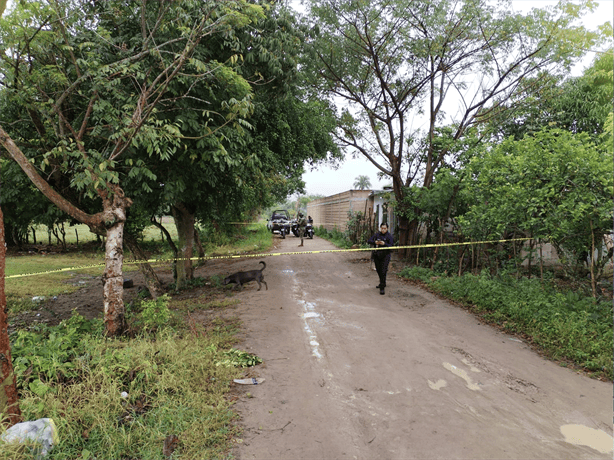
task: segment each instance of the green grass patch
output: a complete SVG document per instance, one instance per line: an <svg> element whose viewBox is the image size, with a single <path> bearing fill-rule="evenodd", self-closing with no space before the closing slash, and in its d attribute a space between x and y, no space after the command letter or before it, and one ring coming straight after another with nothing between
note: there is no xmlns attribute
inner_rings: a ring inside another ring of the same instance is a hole
<svg viewBox="0 0 614 460"><path fill-rule="evenodd" d="M211 238L203 242L204 248L207 255L230 255L260 252L266 251L272 247L272 235L263 222L247 225L239 228L230 235L224 234L207 235Z"/></svg>
<svg viewBox="0 0 614 460"><path fill-rule="evenodd" d="M499 325L506 331L526 336L553 358L572 362L600 377L613 378L614 342L612 326L612 302L584 296L574 291L563 291L548 283L543 283L538 279L516 278L512 276L493 277L486 273L480 275L444 276L421 267L407 267L398 274L403 277L424 282L432 290L444 296L471 306L487 320Z"/></svg>
<svg viewBox="0 0 614 460"><path fill-rule="evenodd" d="M50 298L54 296L76 292L82 285L84 278L101 276L103 272L104 257L103 253L52 253L54 254L39 255L15 256L6 258L6 276L39 273L35 275L15 278L6 278L5 283L8 310L11 315L38 308L38 304L31 299L35 297ZM124 270L127 274L139 269L134 265L127 265ZM92 265L98 265L95 267L88 267ZM59 272L55 270L64 270Z"/></svg>
<svg viewBox="0 0 614 460"><path fill-rule="evenodd" d="M69 226L64 226L65 234L63 238L67 245L72 244L84 244L97 241L97 235L92 233L87 225L80 224ZM148 226L143 232L143 241L165 241L160 230L154 226ZM48 233L48 227L42 224L35 226L37 243L47 244L49 242ZM164 226L175 242L177 238L177 232L172 217L166 216L161 219ZM51 238L51 244L58 245L56 238L52 233ZM30 230L30 241L33 242L33 236Z"/></svg>
<svg viewBox="0 0 614 460"><path fill-rule="evenodd" d="M143 332L135 338L104 339L102 320L87 320L77 315L55 327L41 326L35 331L19 331L11 337L22 414L27 421L49 416L56 422L61 442L51 450L50 458L64 459L83 458L128 458L165 459L163 452L164 440L170 435L178 436L177 450L172 455L172 459L226 458L238 429L235 423L237 416L228 397L231 381L244 375L243 368L262 362L257 356L232 348L241 322L236 318L218 318L203 326L169 328L160 326L169 319L164 317L168 301L164 300L141 305ZM1 460L34 458L27 448L19 453L4 447L0 451Z"/></svg>
<svg viewBox="0 0 614 460"><path fill-rule="evenodd" d="M233 348L242 325L238 317L209 317L204 324L197 324L188 313L197 310L218 311L240 303L235 299L210 300L205 297L176 301L167 295L154 300L141 299L126 305L126 317L131 336L118 339L103 338L104 326L102 320L88 320L77 314L57 326L35 325L27 330L18 330L11 334L11 346L23 419L53 418L59 430L60 442L51 452L49 459L135 458L166 459L162 451L164 440L172 434L178 438L177 448L170 459L227 458L238 430L231 400L228 396L233 378L244 376L244 368L262 362L257 356ZM6 279L11 313L31 309L33 296L47 297L74 291L82 285L70 281L102 274L102 267ZM102 251L85 254L40 254L7 258L7 275L31 273L100 263L104 261ZM248 227L218 239L226 242L220 249L209 243L207 251L223 254L236 254L267 250L272 244L272 237L263 224ZM35 458L29 448L2 446L0 460ZM192 279L190 287L210 287L215 294L220 292L222 277ZM157 240L143 243L154 257L160 258L162 244ZM137 270L136 266L125 265L126 271Z"/></svg>
<svg viewBox="0 0 614 460"><path fill-rule="evenodd" d="M344 249L348 249L352 247L353 243L349 240L344 232L342 232L335 228L332 230L328 230L322 226L314 229L314 234L319 237L320 237L329 241L339 248Z"/></svg>
<svg viewBox="0 0 614 460"><path fill-rule="evenodd" d="M37 296L50 296L73 292L78 289L78 285L64 282L79 275L98 276L102 274L104 267L102 266L79 269L72 268L104 264L104 254L91 253L85 254L72 253L70 254L54 254L10 257L6 257L6 276L10 276L37 273L43 273L38 275L15 278L7 278L5 283L7 297L18 298ZM69 269L65 271L50 273L44 273L61 269Z"/></svg>

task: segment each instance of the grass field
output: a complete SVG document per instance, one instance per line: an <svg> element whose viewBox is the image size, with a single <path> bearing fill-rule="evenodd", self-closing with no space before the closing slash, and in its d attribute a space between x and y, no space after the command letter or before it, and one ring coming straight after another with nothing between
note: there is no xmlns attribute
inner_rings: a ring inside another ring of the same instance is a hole
<svg viewBox="0 0 614 460"><path fill-rule="evenodd" d="M10 309L12 303L20 299L36 296L52 296L74 292L80 287L69 282L77 275L101 276L104 268L104 251L90 248L88 250L73 250L67 253L50 251L46 253L25 255L8 255L6 259L6 273L5 290ZM272 245L271 236L262 222L247 226L233 236L215 235L216 241L203 241L206 256L221 256L267 250ZM142 245L147 248L155 259L172 260L173 255L157 228L152 226L146 229ZM131 263L131 255L127 252L124 262L124 272L128 273L139 270L137 266ZM78 235L87 235L90 240L83 240L79 237L80 244L90 241L95 241L96 237L84 225ZM174 223L168 219L164 224L171 236L176 240L177 233ZM13 277L27 274L37 274L34 276ZM68 234L66 244L76 244L76 236L73 243L69 243Z"/></svg>
<svg viewBox="0 0 614 460"><path fill-rule="evenodd" d="M66 244L85 244L97 241L96 235L90 231L88 226L83 224L64 227L65 233L65 240ZM37 243L47 244L50 240L52 244L58 244L56 237L52 234L49 241L49 228L44 225L35 226L36 238ZM144 242L154 241L163 242L162 232L156 226L150 226L145 229L144 234ZM165 216L161 219L163 224L173 239L176 240L177 236L176 228L172 217ZM34 240L32 232L29 232L29 239L31 244Z"/></svg>

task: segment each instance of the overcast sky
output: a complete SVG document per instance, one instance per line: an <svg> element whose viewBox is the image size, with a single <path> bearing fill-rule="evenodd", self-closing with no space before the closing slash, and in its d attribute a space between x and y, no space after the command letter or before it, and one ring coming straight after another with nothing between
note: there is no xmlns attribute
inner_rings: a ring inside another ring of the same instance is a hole
<svg viewBox="0 0 614 460"><path fill-rule="evenodd" d="M307 195L317 194L327 196L343 192L354 188L353 184L359 175L364 175L369 177L373 189L380 189L385 185L391 184L391 179L385 178L381 181L377 179L377 168L362 156L353 160L349 154L346 159L337 170L325 165L321 166L313 171L307 171L303 176L306 186ZM610 0L598 0L599 6L595 12L584 17L582 22L590 29L595 29L599 25L613 20L614 13L613 8L614 2ZM556 4L556 2L543 0L513 0L513 6L518 11L526 11L532 7L539 7ZM583 69L591 63L595 54L590 52L586 59L575 70L574 74L580 75Z"/></svg>

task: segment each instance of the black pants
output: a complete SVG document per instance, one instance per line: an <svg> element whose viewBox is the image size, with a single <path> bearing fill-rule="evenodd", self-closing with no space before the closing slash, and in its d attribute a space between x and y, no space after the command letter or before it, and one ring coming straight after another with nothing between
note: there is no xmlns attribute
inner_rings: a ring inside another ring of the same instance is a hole
<svg viewBox="0 0 614 460"><path fill-rule="evenodd" d="M380 282L380 287L386 287L386 277L389 263L391 259L391 254L387 254L383 257L380 256L379 258L377 254L374 257L375 267L376 265L376 270L378 274Z"/></svg>

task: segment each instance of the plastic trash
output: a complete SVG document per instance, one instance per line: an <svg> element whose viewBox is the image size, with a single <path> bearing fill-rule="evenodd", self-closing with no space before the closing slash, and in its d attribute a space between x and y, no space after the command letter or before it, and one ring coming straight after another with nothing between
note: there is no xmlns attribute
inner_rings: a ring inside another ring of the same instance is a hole
<svg viewBox="0 0 614 460"><path fill-rule="evenodd" d="M40 445L40 448L35 451L36 455L39 459L45 457L55 444L59 443L58 430L53 420L49 418L43 418L35 421L30 421L16 424L7 430L0 438L3 441L9 443L18 442L22 443L26 440L32 441Z"/></svg>
<svg viewBox="0 0 614 460"><path fill-rule="evenodd" d="M32 302L36 303L41 302L45 300L45 297L43 296L35 296L32 298Z"/></svg>
<svg viewBox="0 0 614 460"><path fill-rule="evenodd" d="M238 384L249 385L257 385L262 383L266 380L263 378L249 378L247 379L234 379L233 381Z"/></svg>

